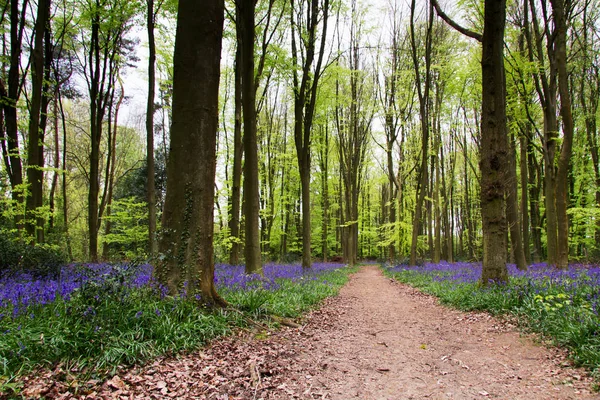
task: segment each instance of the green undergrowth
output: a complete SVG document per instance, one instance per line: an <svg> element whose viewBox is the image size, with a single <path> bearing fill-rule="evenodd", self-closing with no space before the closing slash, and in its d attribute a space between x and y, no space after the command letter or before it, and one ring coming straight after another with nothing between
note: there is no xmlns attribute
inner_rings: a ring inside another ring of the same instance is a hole
<svg viewBox="0 0 600 400"><path fill-rule="evenodd" d="M319 275L317 279L303 282L284 280L280 282L280 288L274 291L270 290L255 289L248 291L224 290L220 293L227 301L252 318L267 318L271 315L288 318L297 318L317 304L326 298L337 295L340 289L348 280L349 275L357 271L359 267L346 267L341 269Z"/></svg>
<svg viewBox="0 0 600 400"><path fill-rule="evenodd" d="M346 267L318 275L316 279L304 282L281 280L277 289L267 290L256 288L249 290L221 289L220 294L230 303L231 309L209 309L201 307L195 302L179 298L161 297L156 291L146 287L123 293L106 294L98 287L78 291L70 300L59 299L43 306L30 306L24 314L0 319L0 398L7 392L17 396L23 386L19 378L40 367L53 368L59 365L80 381L100 378L115 373L118 368L144 363L158 356L179 354L197 349L211 340L231 333L235 330L256 322L276 329L277 324L271 317L297 318L327 297L336 295L355 269Z"/></svg>
<svg viewBox="0 0 600 400"><path fill-rule="evenodd" d="M519 327L525 331L539 334L552 345L568 349L575 365L585 367L596 379L600 378L600 319L597 311L590 301L592 285L586 278L568 282L553 280L552 278L537 280L527 276L512 277L507 285L497 285L486 288L475 282L461 282L441 273L413 270L406 268L399 271L384 266L384 275L410 285L439 298L441 303L451 306L463 311L482 311L499 316L510 316L517 321Z"/></svg>

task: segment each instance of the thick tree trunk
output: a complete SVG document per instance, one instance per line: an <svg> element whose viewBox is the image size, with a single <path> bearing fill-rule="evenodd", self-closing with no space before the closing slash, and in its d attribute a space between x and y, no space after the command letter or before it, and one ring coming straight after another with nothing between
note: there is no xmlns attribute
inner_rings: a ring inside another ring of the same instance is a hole
<svg viewBox="0 0 600 400"><path fill-rule="evenodd" d="M481 174L481 202L483 229L483 264L481 281L483 285L508 281L508 275L506 264L507 245L506 241L507 225L505 213L506 172L508 157L508 148L506 118L506 99L503 50L506 13L506 0L486 0L484 7L484 30L482 42L482 106L480 164Z"/></svg>
<svg viewBox="0 0 600 400"><path fill-rule="evenodd" d="M177 295L187 281L187 297L193 300L198 293L203 303L221 305L225 304L216 293L214 282L214 256L213 252L214 214L214 186L216 162L216 140L218 125L218 104L221 48L224 12L224 0L206 0L201 3L194 0L179 0L174 58L173 109L169 159L167 169L167 189L163 215L163 232L158 251L165 257L157 264L156 275L160 282L167 286L171 295ZM191 156L197 162L189 162Z"/></svg>

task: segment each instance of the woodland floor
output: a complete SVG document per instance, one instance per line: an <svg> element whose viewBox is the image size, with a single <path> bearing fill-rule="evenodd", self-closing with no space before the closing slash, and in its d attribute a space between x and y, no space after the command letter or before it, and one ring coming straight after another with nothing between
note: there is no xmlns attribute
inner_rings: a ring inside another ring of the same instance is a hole
<svg viewBox="0 0 600 400"><path fill-rule="evenodd" d="M520 335L512 323L481 313L464 313L439 305L436 299L407 286L393 282L383 276L377 266L365 266L351 278L338 297L329 299L317 310L305 317L300 328L285 328L267 333L242 330L235 336L219 340L201 351L177 358L163 358L145 366L122 371L106 382L81 382L79 394L74 396L65 383L55 380L56 370L40 374L26 382L26 395L49 398L94 398L285 399L487 399L583 399L600 397L591 391L592 381L582 370L571 368L562 350L544 348L534 337Z"/></svg>

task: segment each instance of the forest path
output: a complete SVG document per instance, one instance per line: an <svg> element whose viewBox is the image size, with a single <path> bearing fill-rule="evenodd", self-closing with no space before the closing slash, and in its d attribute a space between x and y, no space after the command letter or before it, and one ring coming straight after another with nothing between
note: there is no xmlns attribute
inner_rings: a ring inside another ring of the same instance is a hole
<svg viewBox="0 0 600 400"><path fill-rule="evenodd" d="M72 396L66 387L55 386L48 394L48 398L113 399L149 398L220 399L484 399L583 399L600 397L590 392L592 381L581 370L569 368L563 351L548 349L519 334L510 323L504 322L483 313L464 313L439 305L435 298L410 287L385 278L378 266L366 265L353 276L337 297L326 300L321 308L310 313L303 321L302 327L266 332L242 330L236 335L213 342L209 347L185 356L159 359L148 365L121 371L110 380L93 383L86 395Z"/></svg>
<svg viewBox="0 0 600 400"><path fill-rule="evenodd" d="M327 326L312 329L313 348L302 353L299 358L302 362L322 366L322 371L312 378L314 391L317 386L332 399L444 399L448 398L461 399L494 398L509 399L566 399L599 398L589 392L589 382L582 381L583 372L572 369L564 369L564 353L547 349L520 335L512 326L483 313L464 313L439 305L436 299L406 285L396 283L385 278L378 267L369 265L362 268L341 291L334 304L330 304L320 311L330 317Z"/></svg>

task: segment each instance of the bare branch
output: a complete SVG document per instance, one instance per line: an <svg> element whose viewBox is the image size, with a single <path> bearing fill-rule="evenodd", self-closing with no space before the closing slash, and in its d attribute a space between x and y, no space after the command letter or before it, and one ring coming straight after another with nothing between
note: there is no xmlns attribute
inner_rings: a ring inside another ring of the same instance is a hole
<svg viewBox="0 0 600 400"><path fill-rule="evenodd" d="M461 26L450 18L447 14L444 13L439 4L437 0L431 0L432 3L439 17L443 19L446 23L459 32L464 35L474 39L482 43L483 38L482 34L472 31Z"/></svg>

